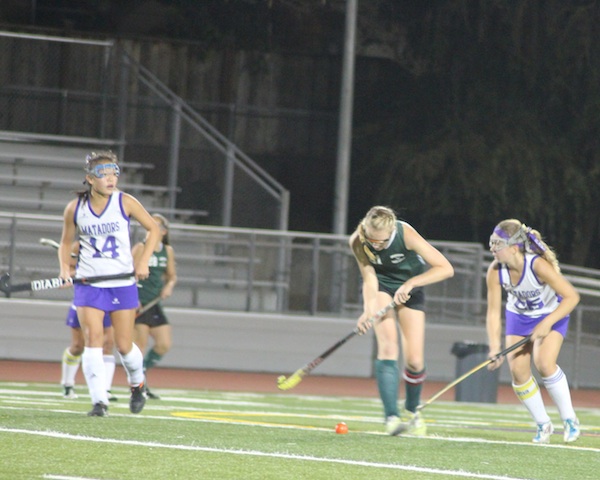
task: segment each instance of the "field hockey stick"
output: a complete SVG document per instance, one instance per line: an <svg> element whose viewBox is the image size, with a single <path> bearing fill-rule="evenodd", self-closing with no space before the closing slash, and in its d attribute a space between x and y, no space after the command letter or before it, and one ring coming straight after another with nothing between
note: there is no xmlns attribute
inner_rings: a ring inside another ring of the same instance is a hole
<svg viewBox="0 0 600 480"><path fill-rule="evenodd" d="M46 238L40 238L39 241L40 244L54 248L58 250L60 246L60 244L54 240Z"/></svg>
<svg viewBox="0 0 600 480"><path fill-rule="evenodd" d="M476 366L456 379L434 395L423 404L417 407L417 411L420 411L429 405L446 392L473 374L490 364L496 361L529 342L531 335L529 335L518 342Z"/></svg>
<svg viewBox="0 0 600 480"><path fill-rule="evenodd" d="M303 377L307 375L326 359L330 355L352 338L361 332L356 326L350 333L341 339L328 349L312 361L296 371L287 378L283 375L278 377L277 381L279 390L288 390L295 387L301 381ZM393 301L392 301L369 319L369 323L373 324L379 320L389 311L398 305Z"/></svg>
<svg viewBox="0 0 600 480"><path fill-rule="evenodd" d="M11 285L9 273L5 273L0 278L0 291L7 295L11 293L23 291L40 291L60 288L68 283L59 277L36 280L21 284ZM82 284L86 285L100 282L110 280L129 278L135 276L135 272L125 273L110 275L81 278L72 278L72 284Z"/></svg>
<svg viewBox="0 0 600 480"><path fill-rule="evenodd" d="M151 301L138 310L136 314L136 318L137 318L146 312L154 306L161 300L161 296L158 296Z"/></svg>
<svg viewBox="0 0 600 480"><path fill-rule="evenodd" d="M57 242L51 239L45 238L40 238L39 241L40 244L51 247L57 250L60 248L60 244ZM69 255L73 258L77 258L77 256L74 252Z"/></svg>

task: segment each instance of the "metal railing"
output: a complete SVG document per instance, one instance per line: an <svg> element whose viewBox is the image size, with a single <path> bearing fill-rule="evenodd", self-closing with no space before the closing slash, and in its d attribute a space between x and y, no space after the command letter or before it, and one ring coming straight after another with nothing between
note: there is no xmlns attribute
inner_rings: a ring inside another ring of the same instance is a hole
<svg viewBox="0 0 600 480"><path fill-rule="evenodd" d="M361 280L356 263L348 247L348 236L342 235L190 225L171 223L170 238L176 252L179 283L170 305L185 307L206 307L230 310L342 315L355 314L361 309ZM10 273L11 277L19 281L51 277L57 274L57 255L39 243L41 237L60 239L63 218L55 216L0 212L0 270ZM434 242L456 267L456 275L452 281L439 283L428 288L428 296L436 299L436 316L446 321L473 323L480 313L475 302L480 299L481 289L479 281L482 248L475 244L444 242ZM52 298L69 298L69 292L49 292L35 294ZM134 223L131 234L134 240L141 240L141 233Z"/></svg>
<svg viewBox="0 0 600 480"><path fill-rule="evenodd" d="M362 308L360 274L347 244L348 237L344 235L206 226L171 223L170 238L176 253L180 281L170 305L185 307L207 307L230 310L342 315L357 314ZM427 287L428 316L431 321L467 325L483 324L485 317L485 272L490 259L488 252L479 244L463 242L431 241L454 265L454 278ZM0 212L0 270L10 273L13 278L28 280L56 275L58 266L55 253L38 243L41 237L59 239L63 220L58 216L23 214ZM599 334L600 326L590 312L600 307L600 271L563 265L563 270L581 293L581 334ZM141 232L134 222L132 229L132 241L141 240ZM48 292L49 297L68 297L68 292Z"/></svg>
<svg viewBox="0 0 600 480"><path fill-rule="evenodd" d="M196 308L230 311L267 312L356 318L361 312L361 278L356 263L347 245L347 236L298 232L202 226L171 223L170 238L175 251L179 281L172 296L164 304L169 307ZM480 328L485 331L485 271L490 257L481 245L461 242L432 242L452 263L455 269L454 278L426 287L427 323ZM62 217L0 212L0 273L8 272L14 284L58 275L57 253L39 242L40 238L60 239ZM573 314L567 342L572 348L574 366L585 366L581 356L582 348L600 348L600 289L595 289L600 281L600 272L563 265L564 272L578 272L586 276L569 274L574 286L587 285L581 301ZM72 295L69 288L32 293L24 292L12 295L18 298L36 298L69 301ZM132 239L141 241L142 233L140 227L133 224ZM569 380L577 387L579 373L577 368Z"/></svg>

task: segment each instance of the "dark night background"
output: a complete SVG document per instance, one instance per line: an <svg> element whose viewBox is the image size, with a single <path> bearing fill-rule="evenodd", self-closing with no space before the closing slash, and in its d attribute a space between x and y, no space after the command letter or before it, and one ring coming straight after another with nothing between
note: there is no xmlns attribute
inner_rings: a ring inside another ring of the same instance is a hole
<svg viewBox="0 0 600 480"><path fill-rule="evenodd" d="M599 41L600 5L596 1L416 0L359 0L350 201L348 225L350 230L372 204L388 204L429 239L486 242L493 225L505 218L517 218L539 230L564 262L596 268L600 267L599 236L600 55ZM126 0L36 1L4 0L0 6L0 27L49 28L62 35L83 32L120 36L162 37L196 42L207 49L234 48L279 52L343 53L345 0ZM291 229L331 232L335 162L285 174L265 168L292 192ZM304 202L314 202L313 208L327 213L309 221L302 214Z"/></svg>

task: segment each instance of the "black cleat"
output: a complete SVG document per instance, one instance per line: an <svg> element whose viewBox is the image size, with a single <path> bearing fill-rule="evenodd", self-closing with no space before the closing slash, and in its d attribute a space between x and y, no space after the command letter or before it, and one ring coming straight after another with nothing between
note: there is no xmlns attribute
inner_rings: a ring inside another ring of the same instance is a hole
<svg viewBox="0 0 600 480"><path fill-rule="evenodd" d="M104 417L108 416L108 407L104 404L100 402L93 405L93 409L86 414L89 416Z"/></svg>
<svg viewBox="0 0 600 480"><path fill-rule="evenodd" d="M63 398L68 399L77 399L78 397L79 396L75 393L74 388L73 386L64 386L64 389Z"/></svg>
<svg viewBox="0 0 600 480"><path fill-rule="evenodd" d="M160 400L160 396L156 394L151 392L148 388L146 388L146 392L147 398L154 400Z"/></svg>
<svg viewBox="0 0 600 480"><path fill-rule="evenodd" d="M146 394L146 389L144 383L139 385L131 388L130 407L130 411L133 413L140 413L143 409L146 402L147 395Z"/></svg>
<svg viewBox="0 0 600 480"><path fill-rule="evenodd" d="M118 398L113 394L112 394L110 390L107 391L108 401L111 402L117 402L118 400Z"/></svg>

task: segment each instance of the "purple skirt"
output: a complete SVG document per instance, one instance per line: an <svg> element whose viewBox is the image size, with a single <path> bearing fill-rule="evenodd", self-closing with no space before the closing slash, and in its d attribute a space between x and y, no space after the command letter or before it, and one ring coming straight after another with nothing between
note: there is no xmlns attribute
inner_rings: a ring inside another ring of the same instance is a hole
<svg viewBox="0 0 600 480"><path fill-rule="evenodd" d="M531 317L506 310L505 314L506 318L506 335L526 336L531 334L536 325L540 323L548 315L542 315L535 317ZM552 326L552 330L559 332L564 337L566 337L570 316L568 315L557 322Z"/></svg>
<svg viewBox="0 0 600 480"><path fill-rule="evenodd" d="M72 328L81 328L77 313L75 306L71 306L69 309L66 320L66 325ZM103 327L108 328L112 326L112 324L109 313L105 313L103 321Z"/></svg>
<svg viewBox="0 0 600 480"><path fill-rule="evenodd" d="M74 292L73 305L92 307L107 312L122 310L136 309L139 303L138 296L138 289L136 284L122 287L106 288L101 288L90 285L74 284Z"/></svg>

